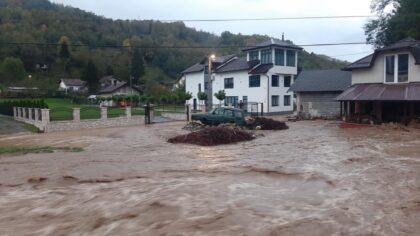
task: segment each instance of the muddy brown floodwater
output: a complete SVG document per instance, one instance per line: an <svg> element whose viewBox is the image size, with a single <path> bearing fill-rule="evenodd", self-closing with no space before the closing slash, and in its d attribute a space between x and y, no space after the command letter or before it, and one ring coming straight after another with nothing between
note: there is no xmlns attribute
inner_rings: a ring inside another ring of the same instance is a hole
<svg viewBox="0 0 420 236"><path fill-rule="evenodd" d="M183 123L172 123L160 124L149 127L135 127L23 136L4 136L0 138L0 146L20 145L24 146L35 145L70 146L84 147L85 151L81 153L61 153L0 156L0 235L323 235L420 235L420 130L405 131L379 127L358 129L340 129L335 122L313 121L291 123L289 131L259 131L260 137L252 141L233 145L210 147L168 144L166 139L182 132Z"/></svg>

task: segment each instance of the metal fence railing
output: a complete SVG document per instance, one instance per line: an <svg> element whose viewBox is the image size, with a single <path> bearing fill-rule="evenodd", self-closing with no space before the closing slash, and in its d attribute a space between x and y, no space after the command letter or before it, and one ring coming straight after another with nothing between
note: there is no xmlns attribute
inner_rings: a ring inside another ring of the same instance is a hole
<svg viewBox="0 0 420 236"><path fill-rule="evenodd" d="M50 109L50 120L53 121L59 121L72 120L73 118L73 109L71 108L62 107L58 107L56 108Z"/></svg>
<svg viewBox="0 0 420 236"><path fill-rule="evenodd" d="M81 120L92 119L100 119L101 117L101 111L99 107L96 107L92 106L90 107L84 107L80 109L80 118Z"/></svg>

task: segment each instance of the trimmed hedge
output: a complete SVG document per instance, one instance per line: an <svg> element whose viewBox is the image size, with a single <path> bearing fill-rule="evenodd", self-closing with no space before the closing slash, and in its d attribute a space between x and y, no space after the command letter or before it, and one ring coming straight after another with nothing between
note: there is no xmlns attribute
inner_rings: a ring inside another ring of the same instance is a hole
<svg viewBox="0 0 420 236"><path fill-rule="evenodd" d="M0 114L6 115L9 116L13 116L13 107L21 107L40 108L48 108L48 106L43 99L39 99L41 100L12 100L0 101Z"/></svg>

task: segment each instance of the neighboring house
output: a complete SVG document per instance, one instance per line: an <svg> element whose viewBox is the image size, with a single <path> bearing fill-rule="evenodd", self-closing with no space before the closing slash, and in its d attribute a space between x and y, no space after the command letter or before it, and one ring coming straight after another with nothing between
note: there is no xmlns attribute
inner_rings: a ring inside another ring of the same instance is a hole
<svg viewBox="0 0 420 236"><path fill-rule="evenodd" d="M297 99L297 108L298 116L303 119L326 118L336 118L340 116L340 103L335 98L345 90L351 86L351 73L346 71L342 71L338 69L333 69L331 70L314 70L302 71L297 77L290 90L296 93Z"/></svg>
<svg viewBox="0 0 420 236"><path fill-rule="evenodd" d="M215 58L212 62L212 69L211 73L212 83L212 90L209 91L208 59L206 58L182 72L187 92L191 92L193 97L189 102L195 109L198 103L197 92L207 92L214 105L220 104L214 94L220 90L225 90L226 94L226 98L223 102L224 106L231 105L238 108L241 103L244 110L249 111L256 109L253 104L258 104L260 112L262 106L264 113L277 114L293 112L293 93L288 91L297 73L298 51L303 49L287 41L271 39L267 41L242 50L247 54L246 58L240 58L234 55L229 55Z"/></svg>
<svg viewBox="0 0 420 236"><path fill-rule="evenodd" d="M86 82L79 79L61 79L59 83L59 89L60 91L73 92L84 92L87 90L86 86Z"/></svg>
<svg viewBox="0 0 420 236"><path fill-rule="evenodd" d="M352 72L352 86L343 92L337 99L342 104L347 120L359 122L373 122L377 123L386 122L408 122L412 119L418 119L420 116L420 41L408 38L391 45L377 50L372 54L353 63L343 69Z"/></svg>
<svg viewBox="0 0 420 236"><path fill-rule="evenodd" d="M100 88L97 94L104 97L108 97L116 95L140 95L140 91L137 87L133 86L131 88L129 83L121 81L113 76L107 76L100 79Z"/></svg>

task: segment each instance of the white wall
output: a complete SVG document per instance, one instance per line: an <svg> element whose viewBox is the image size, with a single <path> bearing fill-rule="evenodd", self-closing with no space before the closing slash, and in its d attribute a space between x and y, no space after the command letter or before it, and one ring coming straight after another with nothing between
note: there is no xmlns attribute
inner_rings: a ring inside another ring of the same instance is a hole
<svg viewBox="0 0 420 236"><path fill-rule="evenodd" d="M248 96L248 102L264 103L264 112L293 112L293 92L287 92L289 88L284 88L284 75L292 75L292 84L297 73L297 67L298 55L296 52L296 67L278 66L273 66L267 74L261 75L260 80L260 87L249 87L249 75L247 70L242 71L232 72L213 74L214 80L212 86L213 94L221 90L225 90L227 96L238 96L238 102L242 100L244 96ZM198 100L197 96L198 90L198 84L201 84L202 91L204 92L204 72L198 72L196 73L189 73L184 75L186 91L191 92L193 98L187 102L192 105L194 97ZM234 78L234 89L224 89L224 78ZM271 76L274 74L279 75L279 87L271 87ZM279 106L272 107L271 103L271 96L278 95L279 97ZM291 95L291 102L290 106L284 106L284 95ZM216 97L212 96L212 100L213 104L220 104ZM274 48L273 50L273 63L274 61Z"/></svg>
<svg viewBox="0 0 420 236"><path fill-rule="evenodd" d="M249 87L249 75L247 71L240 71L238 72L233 72L220 74L216 74L213 83L213 92L215 93L221 90L225 90L227 96L237 96L239 101L243 100L243 96L248 96L248 102L253 102L264 103L264 110L266 113L267 105L267 76L262 75L260 79L260 87ZM234 89L224 89L224 78L234 78ZM219 104L219 100L213 96L213 104Z"/></svg>
<svg viewBox="0 0 420 236"><path fill-rule="evenodd" d="M373 83L384 83L385 67L385 55L394 55L404 53L409 53L410 57L409 58L409 82L420 82L420 65L415 65L415 59L410 52L406 51L399 51L401 52L382 54L377 56L372 68L362 69L352 71L352 84Z"/></svg>
<svg viewBox="0 0 420 236"><path fill-rule="evenodd" d="M288 91L290 87L284 87L284 77L289 75L291 74L282 74L272 73L270 69L269 90L269 112L292 112L293 110L293 105L294 101L293 96L293 92L288 92ZM279 87L272 87L271 85L272 75L279 75ZM273 107L272 104L271 97L276 95L279 96L279 106L277 106ZM284 98L285 94L290 96L290 106L284 106ZM291 75L291 84L293 84L294 79L295 75Z"/></svg>
<svg viewBox="0 0 420 236"><path fill-rule="evenodd" d="M188 103L189 104L193 105L193 100L196 99L197 99L197 104L199 104L199 101L197 97L197 93L199 92L198 85L201 84L202 92L204 92L205 81L204 80L204 73L203 71L201 72L193 73L189 73L184 75L185 81L185 85L186 91L191 93L192 95L192 99L189 100Z"/></svg>

